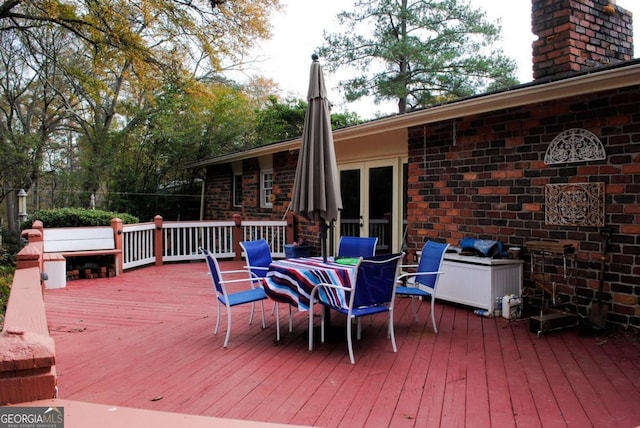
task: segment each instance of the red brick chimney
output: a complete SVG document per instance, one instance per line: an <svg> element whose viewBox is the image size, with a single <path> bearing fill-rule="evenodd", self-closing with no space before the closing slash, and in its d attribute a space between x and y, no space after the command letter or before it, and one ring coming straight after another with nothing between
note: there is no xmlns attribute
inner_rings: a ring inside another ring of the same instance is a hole
<svg viewBox="0 0 640 428"><path fill-rule="evenodd" d="M616 5L614 0L532 0L532 31L538 38L533 44L533 80L553 78L633 59L632 13Z"/></svg>

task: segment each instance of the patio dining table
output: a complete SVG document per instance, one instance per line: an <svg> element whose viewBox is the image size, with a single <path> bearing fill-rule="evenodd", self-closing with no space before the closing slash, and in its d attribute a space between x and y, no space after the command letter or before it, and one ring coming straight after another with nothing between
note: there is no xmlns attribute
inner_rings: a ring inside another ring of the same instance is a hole
<svg viewBox="0 0 640 428"><path fill-rule="evenodd" d="M321 257L310 257L308 258L293 258L275 261L270 264L264 283L265 292L269 298L278 303L285 303L298 308L299 311L308 311L310 306L310 295L314 287L320 283L330 283L351 288L355 274L355 264L351 264L358 259L349 259L336 261L330 257L325 263ZM348 305L349 294L343 289L329 289L329 294L323 291L323 295L317 296L323 300L346 306ZM325 316L329 329L328 340L333 341L339 338L344 338L344 334L340 333L336 334L331 327L330 310L325 306ZM277 327L276 344L280 344L280 325L278 316ZM292 320L290 316L289 323L289 332L292 328Z"/></svg>
<svg viewBox="0 0 640 428"><path fill-rule="evenodd" d="M308 258L294 258L275 261L270 264L264 285L265 291L268 297L277 302L290 304L302 311L309 311L309 299L314 286L320 283L331 283L351 288L356 267L347 260L343 263L337 262L330 258L325 263L322 258L314 257ZM344 290L335 290L334 294L322 297L341 303L346 306L348 297Z"/></svg>

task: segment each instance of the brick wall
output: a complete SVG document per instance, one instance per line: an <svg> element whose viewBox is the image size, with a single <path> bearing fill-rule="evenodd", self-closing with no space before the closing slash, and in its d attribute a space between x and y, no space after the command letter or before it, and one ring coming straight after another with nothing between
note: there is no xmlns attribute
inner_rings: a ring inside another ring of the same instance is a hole
<svg viewBox="0 0 640 428"><path fill-rule="evenodd" d="M584 314L598 289L602 238L599 227L545 226L545 185L549 183L606 182L605 224L613 229L605 278L605 300L611 302L609 320L622 325L640 327L640 143L640 88L634 87L627 90L598 93L578 99L573 98L457 119L455 124L451 121L411 128L409 135L408 214L410 245L415 251L428 238L440 239L455 244L464 236L498 240L509 246L523 246L527 240L554 239L569 239L577 242L577 260L575 276L561 291L568 294L579 303ZM572 128L584 128L598 136L606 148L607 160L558 165L545 165L543 159L549 144L560 132ZM525 267L525 284L532 287L529 262Z"/></svg>
<svg viewBox="0 0 640 428"><path fill-rule="evenodd" d="M232 220L235 213L239 214L245 219L281 220L287 211L291 200L298 153L286 151L274 154L272 162L274 177L274 185L273 192L276 197L271 208L260 208L260 167L257 159L248 159L243 161L242 171L243 177L242 181L243 207L234 207L232 203L233 181L233 172L230 164L212 166L207 169L205 220ZM300 237L306 239L310 244L319 246L317 225L307 222L304 218L296 217L296 240Z"/></svg>
<svg viewBox="0 0 640 428"><path fill-rule="evenodd" d="M272 209L272 218L277 219L281 219L283 215L288 209L290 203L293 190L295 176L295 172L297 165L298 151L292 153L288 152L275 153L273 159L274 181L274 194L276 194L276 201L274 201ZM320 242L318 236L318 225L308 221L302 217L296 216L294 238L296 241L300 238L305 239L308 244L315 248L314 255L320 254Z"/></svg>
<svg viewBox="0 0 640 428"><path fill-rule="evenodd" d="M610 5L610 0L532 0L532 31L539 38L533 44L533 73L534 79L563 76L569 73L582 71L633 59L632 24L631 14L621 7Z"/></svg>
<svg viewBox="0 0 640 428"><path fill-rule="evenodd" d="M232 205L233 177L233 172L230 164L225 164L208 167L206 177L205 191L207 195L204 215L204 219L209 220L232 220L232 217L235 212Z"/></svg>

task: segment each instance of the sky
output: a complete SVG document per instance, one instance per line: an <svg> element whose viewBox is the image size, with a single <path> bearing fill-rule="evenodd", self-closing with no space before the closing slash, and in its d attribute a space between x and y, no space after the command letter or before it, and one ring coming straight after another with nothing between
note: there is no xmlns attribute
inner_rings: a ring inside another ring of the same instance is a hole
<svg viewBox="0 0 640 428"><path fill-rule="evenodd" d="M258 61L256 65L257 70L251 72L273 79L280 87L283 95L302 99L306 98L312 54L315 48L323 44L322 30L338 31L336 16L340 11L352 9L353 0L326 0L315 2L304 0L280 0L283 7L282 11L272 15L272 39L260 43L254 52ZM532 81L531 44L534 39L530 25L531 0L470 0L473 7L480 8L486 12L489 19L493 21L501 19L503 39L501 43L504 52L517 62L517 77L523 83ZM325 68L324 73L330 100L338 112L348 111L358 113L362 119L371 119L377 114L389 115L394 113L398 110L394 101L383 105L376 105L369 99L347 104L337 88L341 75L328 73ZM632 12L636 22L640 22L640 0L617 0L617 5ZM635 30L635 57L640 56L640 33Z"/></svg>

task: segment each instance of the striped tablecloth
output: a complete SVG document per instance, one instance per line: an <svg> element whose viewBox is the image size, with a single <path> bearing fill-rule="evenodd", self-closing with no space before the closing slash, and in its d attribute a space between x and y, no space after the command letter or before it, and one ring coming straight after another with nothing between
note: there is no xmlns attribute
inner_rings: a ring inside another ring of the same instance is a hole
<svg viewBox="0 0 640 428"><path fill-rule="evenodd" d="M267 274L264 288L267 296L278 302L291 304L302 311L307 311L309 307L309 296L315 285L319 283L332 283L350 288L354 274L354 266L342 265L329 260L325 263L321 258L298 258L274 261L270 266ZM341 305L348 305L347 294L339 290L329 298L339 301Z"/></svg>

